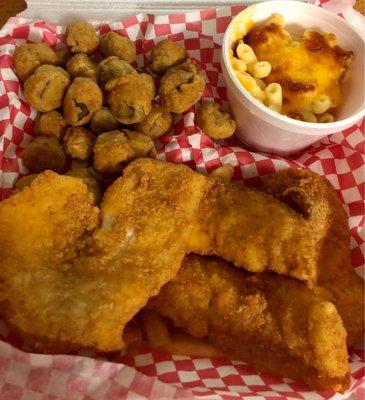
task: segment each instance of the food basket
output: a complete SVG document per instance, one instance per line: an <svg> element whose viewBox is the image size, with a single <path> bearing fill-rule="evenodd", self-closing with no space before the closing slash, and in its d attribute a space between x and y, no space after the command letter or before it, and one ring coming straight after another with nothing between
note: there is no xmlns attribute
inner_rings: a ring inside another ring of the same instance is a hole
<svg viewBox="0 0 365 400"><path fill-rule="evenodd" d="M290 380L257 373L249 366L241 362L213 359L196 359L185 356L166 355L152 352L145 348L132 358L122 353L103 356L85 352L75 355L45 355L29 353L21 349L21 344L11 333L4 321L0 320L0 400L83 399L107 400L122 399L280 399L344 399L352 396L359 399L365 395L365 353L361 344L351 351L351 388L344 394L311 391L303 384ZM116 29L137 43L137 64L144 67L148 53L158 37L170 36L186 48L190 56L200 64L207 82L204 98L226 104L226 90L220 64L222 37L232 17L245 7L241 5L227 5L217 8L206 8L211 2L187 2L191 10L183 11L180 2L149 2L144 11L150 11L154 3L159 4L158 13L137 13L135 8L111 1L102 5L94 3L94 8L83 3L69 2L68 6L53 2L32 1L29 9L20 16L10 19L0 33L0 193L2 199L8 197L17 178L27 172L21 160L22 149L31 141L36 112L25 102L19 82L12 68L12 54L15 47L26 42L44 42L53 47L60 47L65 38L63 24L80 17L93 22L101 33ZM229 163L234 166L234 180L253 185L258 183L261 175L290 167L307 168L320 174L331 182L344 204L349 217L352 263L360 275L364 276L364 194L365 190L364 157L365 145L363 120L345 131L332 135L288 159L255 152L244 147L234 138L219 142L215 142L199 130L195 123L195 108L174 120L173 132L159 138L157 159L186 164L202 173L208 173L219 166ZM362 18L351 9L351 1L325 0L317 3L351 22ZM136 7L142 7L140 2L135 1Z"/></svg>

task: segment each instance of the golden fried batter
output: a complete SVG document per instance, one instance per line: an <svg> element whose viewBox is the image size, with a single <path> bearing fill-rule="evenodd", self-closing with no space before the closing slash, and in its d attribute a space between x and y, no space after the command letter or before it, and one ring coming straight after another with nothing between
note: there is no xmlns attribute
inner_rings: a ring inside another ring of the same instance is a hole
<svg viewBox="0 0 365 400"><path fill-rule="evenodd" d="M330 389L343 392L349 385L349 375L348 354L346 346L346 332L334 305L297 281L268 273L256 274L237 269L222 259L189 255L184 260L181 269L176 278L164 286L157 297L150 300L149 307L172 319L173 323L195 337L206 337L234 359L238 359L251 364L259 371L296 379L302 380L312 388L318 390Z"/></svg>
<svg viewBox="0 0 365 400"><path fill-rule="evenodd" d="M156 94L156 90L154 80L152 76L148 74L142 73L141 72L140 76L144 81L146 86L146 90L149 95L151 99L151 101L155 98Z"/></svg>
<svg viewBox="0 0 365 400"><path fill-rule="evenodd" d="M131 63L135 61L136 55L136 50L135 43L128 38L121 35L116 32L111 31L101 36L100 41L100 45L101 51L104 57L115 56L119 57L121 60L125 60L126 62Z"/></svg>
<svg viewBox="0 0 365 400"><path fill-rule="evenodd" d="M99 39L96 34L93 26L86 22L78 21L69 25L66 30L66 43L70 48L73 53L83 53L90 54L94 52L99 45Z"/></svg>
<svg viewBox="0 0 365 400"><path fill-rule="evenodd" d="M185 49L176 43L173 42L168 38L161 41L152 48L151 55L150 64L151 68L154 72L158 74L162 74L166 72L170 68L180 64L187 60L188 55Z"/></svg>
<svg viewBox="0 0 365 400"><path fill-rule="evenodd" d="M68 47L61 47L63 48L55 49L55 53L57 57L58 63L59 66L65 69L66 69L66 65L67 63L74 54L70 51Z"/></svg>
<svg viewBox="0 0 365 400"><path fill-rule="evenodd" d="M90 122L90 127L92 131L96 134L104 132L106 132L114 130L119 126L119 122L115 119L109 108L105 107L103 107L103 108L95 112Z"/></svg>
<svg viewBox="0 0 365 400"><path fill-rule="evenodd" d="M21 81L26 81L40 65L44 64L57 65L58 61L55 51L46 44L42 43L35 43L31 44L25 44L20 46L15 49L13 56L13 62L16 73Z"/></svg>
<svg viewBox="0 0 365 400"><path fill-rule="evenodd" d="M97 137L96 143L94 149L94 168L98 173L105 174L120 174L125 166L126 165L137 158L144 157L154 157L156 153L153 141L146 136L138 132L127 130L120 131L113 131L103 133Z"/></svg>
<svg viewBox="0 0 365 400"><path fill-rule="evenodd" d="M66 121L63 115L57 111L53 110L45 113L40 114L35 126L35 131L38 136L47 136L54 137L59 140L63 137L66 132L68 126Z"/></svg>
<svg viewBox="0 0 365 400"><path fill-rule="evenodd" d="M90 237L90 233L97 225L97 211L92 206L92 196L80 179L46 173L35 180L31 187L0 203L0 245L7 247L0 259L0 278L5 287L0 296L6 300L5 318L24 339L28 339L28 348L46 352L63 352L90 346L107 352L123 348L122 331L127 323L146 303L149 297L157 294L162 285L171 279L176 273L186 250L185 244L191 230L189 222L196 218L196 205L200 198L204 184L204 177L183 166L174 166L166 169L162 163L151 164L152 169L137 162L131 170L125 169L123 178L119 179L108 189L101 206L101 224ZM157 173L159 180L147 172L146 168ZM89 250L82 251L89 241ZM136 205L141 212L136 213ZM168 251L161 252L161 247Z"/></svg>
<svg viewBox="0 0 365 400"><path fill-rule="evenodd" d="M151 83L146 76L138 74L130 74L117 78L110 81L106 84L105 88L108 94L108 100L111 111L116 119L120 122L127 125L140 122L146 117L151 110L152 96L151 98L152 90Z"/></svg>
<svg viewBox="0 0 365 400"><path fill-rule="evenodd" d="M40 65L34 72L24 83L24 95L29 104L36 110L43 112L51 111L61 106L66 92L70 84L70 79L68 73L60 67L49 65Z"/></svg>
<svg viewBox="0 0 365 400"><path fill-rule="evenodd" d="M95 137L92 132L84 127L80 126L78 127L69 127L63 139L63 143L66 154L74 158L82 160L86 160L90 158L92 154L95 141Z"/></svg>
<svg viewBox="0 0 365 400"><path fill-rule="evenodd" d="M198 65L193 61L186 61L184 63L169 69L162 78L160 86L161 104L165 109L175 113L181 113L186 111L196 103L199 101L203 94L205 86L205 81L203 76L199 69Z"/></svg>
<svg viewBox="0 0 365 400"><path fill-rule="evenodd" d="M66 175L74 177L81 178L87 187L89 191L93 194L94 198L94 202L95 204L99 204L100 203L102 198L100 185L94 174L88 169L86 168L74 168L66 174Z"/></svg>
<svg viewBox="0 0 365 400"><path fill-rule="evenodd" d="M66 68L72 79L73 79L79 76L82 77L86 77L91 79L97 82L98 70L97 66L87 55L83 53L79 53L74 55L67 63Z"/></svg>
<svg viewBox="0 0 365 400"><path fill-rule="evenodd" d="M83 125L90 121L95 112L102 108L102 93L99 87L92 79L83 77L76 77L73 81L68 90L64 99L63 106L63 110L66 120L70 125L75 126Z"/></svg>
<svg viewBox="0 0 365 400"><path fill-rule="evenodd" d="M38 136L23 150L22 157L24 163L27 168L32 171L38 173L48 170L52 170L56 172L61 172L65 169L66 157L61 144L55 137Z"/></svg>
<svg viewBox="0 0 365 400"><path fill-rule="evenodd" d="M14 187L14 193L16 193L20 191L25 187L30 186L34 179L38 177L39 174L29 174L18 179Z"/></svg>
<svg viewBox="0 0 365 400"><path fill-rule="evenodd" d="M308 170L288 169L263 177L263 190L286 202L303 214L307 220L313 227L313 231L326 231L322 244L318 262L317 283L332 295L332 300L340 314L347 332L347 343L349 347L353 346L361 337L364 331L364 319L365 315L364 306L364 282L355 272L351 264L349 244L349 232L346 213L333 187L320 176Z"/></svg>
<svg viewBox="0 0 365 400"><path fill-rule="evenodd" d="M153 139L155 139L170 131L173 121L171 113L167 111L157 103L154 103L150 112L145 118L142 122L133 125L134 129L144 134Z"/></svg>
<svg viewBox="0 0 365 400"><path fill-rule="evenodd" d="M81 194L86 188L79 179L77 187L63 177L58 186L47 176L41 185L38 177L28 188L0 204L0 247L7 249L0 261L0 279L5 290L1 293L6 305L6 318L22 337L31 339L28 347L42 351L66 351L83 347L92 347L102 351L120 350L123 346L122 332L126 324L147 302L150 297L157 295L163 285L175 277L186 254L193 252L215 254L231 259L236 265L256 271L270 270L313 282L316 278L321 245L327 233L326 225L315 231L311 222L284 203L255 189L225 183L221 180L201 175L184 166L143 158L135 161L125 168L122 176L108 188L101 206L100 225L90 237L84 224L95 227L93 209L84 210L86 199ZM311 342L320 344L325 353L328 349L321 332L329 331L339 324L336 312L326 303L324 310L318 306L313 312L312 322L325 321L323 327L311 331ZM330 365L337 356L330 354L328 369L337 377ZM304 314L300 308L294 315ZM286 301L295 301L294 295ZM37 226L29 227L28 221ZM88 246L82 251L84 242Z"/></svg>
<svg viewBox="0 0 365 400"><path fill-rule="evenodd" d="M115 78L121 77L131 73L136 73L136 70L127 62L115 56L109 56L103 60L98 64L99 70L99 78L100 84L104 86L107 82Z"/></svg>
<svg viewBox="0 0 365 400"><path fill-rule="evenodd" d="M234 120L229 113L224 110L221 106L215 103L208 102L204 102L201 106L197 113L197 122L199 127L203 132L209 136L214 139L225 139L233 135L236 128L236 124Z"/></svg>

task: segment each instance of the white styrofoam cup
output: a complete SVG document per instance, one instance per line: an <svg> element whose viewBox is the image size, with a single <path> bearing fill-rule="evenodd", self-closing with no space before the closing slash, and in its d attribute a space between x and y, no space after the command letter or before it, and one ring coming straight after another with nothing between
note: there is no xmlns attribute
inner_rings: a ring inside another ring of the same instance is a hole
<svg viewBox="0 0 365 400"><path fill-rule="evenodd" d="M280 155L287 155L295 153L331 134L341 131L355 124L365 115L365 76L364 72L365 44L364 40L348 22L320 7L307 3L283 0L262 2L261 3L243 11L232 20L226 31L223 39L222 56L222 68L227 86L227 94L232 113L237 123L236 135L244 143L258 150ZM330 123L311 123L292 119L271 110L259 102L244 89L236 77L229 60L229 50L233 41L232 34L232 28L234 21L238 18L242 18L243 13L252 13L253 23L264 20L274 13L283 15L285 22L285 28L295 37L302 34L307 29L335 33L338 45L347 50L352 50L355 56L350 68L350 77L343 85L343 101L336 114L335 121Z"/></svg>

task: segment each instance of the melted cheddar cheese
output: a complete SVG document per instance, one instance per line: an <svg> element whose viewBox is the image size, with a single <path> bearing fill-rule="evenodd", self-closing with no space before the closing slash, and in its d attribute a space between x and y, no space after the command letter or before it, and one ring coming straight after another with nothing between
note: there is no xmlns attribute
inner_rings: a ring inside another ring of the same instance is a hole
<svg viewBox="0 0 365 400"><path fill-rule="evenodd" d="M300 41L294 41L290 35L279 24L268 21L264 23L255 25L245 37L244 42L252 47L259 61L269 61L272 67L271 73L264 80L267 84L277 82L282 86L283 98L282 113L295 118L300 118L299 110L312 110L313 102L322 95L328 95L331 101L331 108L336 107L341 104L341 89L340 85L344 78L353 55L352 51L345 51L335 45L335 35L310 31L306 31Z"/></svg>

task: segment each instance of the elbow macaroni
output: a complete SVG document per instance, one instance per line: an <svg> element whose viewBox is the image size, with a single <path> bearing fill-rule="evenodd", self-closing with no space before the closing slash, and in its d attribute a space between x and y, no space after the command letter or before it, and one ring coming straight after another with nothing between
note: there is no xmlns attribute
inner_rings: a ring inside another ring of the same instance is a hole
<svg viewBox="0 0 365 400"><path fill-rule="evenodd" d="M245 62L235 57L232 57L231 64L232 62L232 66L235 71L245 72L247 70L247 66Z"/></svg>
<svg viewBox="0 0 365 400"><path fill-rule="evenodd" d="M321 123L329 123L334 121L334 119L333 115L328 113L324 113L324 114L318 116L318 122Z"/></svg>
<svg viewBox="0 0 365 400"><path fill-rule="evenodd" d="M271 70L271 65L269 62L265 61L255 63L251 64L248 65L248 70L251 75L256 78L264 78L268 76L270 74Z"/></svg>
<svg viewBox="0 0 365 400"><path fill-rule="evenodd" d="M317 118L315 114L313 112L306 110L301 109L299 112L302 116L303 120L306 122L316 123L317 122Z"/></svg>
<svg viewBox="0 0 365 400"><path fill-rule="evenodd" d="M315 114L322 114L326 112L331 106L331 99L326 95L320 95L313 103L312 109Z"/></svg>
<svg viewBox="0 0 365 400"><path fill-rule="evenodd" d="M252 48L246 44L245 45L241 39L236 49L236 52L239 59L246 63L246 65L252 64L258 62L257 58Z"/></svg>
<svg viewBox="0 0 365 400"><path fill-rule="evenodd" d="M280 84L276 83L270 83L265 89L266 101L266 105L271 109L280 113L281 113L282 107L282 89Z"/></svg>

